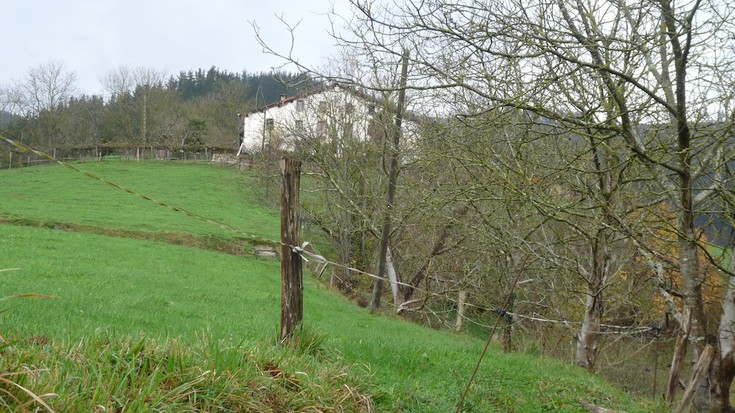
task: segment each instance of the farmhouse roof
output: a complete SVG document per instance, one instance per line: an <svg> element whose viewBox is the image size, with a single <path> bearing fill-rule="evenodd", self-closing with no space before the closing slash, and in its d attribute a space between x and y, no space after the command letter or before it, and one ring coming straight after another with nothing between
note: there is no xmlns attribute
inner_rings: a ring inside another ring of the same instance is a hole
<svg viewBox="0 0 735 413"><path fill-rule="evenodd" d="M339 88L350 94L351 94L364 100L378 102L376 98L366 93L357 90L351 87L347 87L334 82L327 85L315 88L309 91L305 92L289 97L282 95L280 100L256 108L244 113L244 118L256 113L260 113L272 108L284 106L301 99L314 95L326 92L327 91Z"/></svg>

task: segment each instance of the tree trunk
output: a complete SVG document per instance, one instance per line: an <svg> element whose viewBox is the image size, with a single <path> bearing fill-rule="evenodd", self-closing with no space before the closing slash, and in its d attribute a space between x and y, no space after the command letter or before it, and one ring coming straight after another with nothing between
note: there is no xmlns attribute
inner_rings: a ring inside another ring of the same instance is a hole
<svg viewBox="0 0 735 413"><path fill-rule="evenodd" d="M699 360L706 345L706 322L702 289L704 278L700 271L697 254L698 248L695 239L693 219L690 201L688 211L686 207L680 213L684 222L679 228L684 233L680 235L680 270L682 275L684 290L684 306L690 313L689 339L692 346L692 355L695 362ZM720 363L713 363L702 381L702 385L698 386L693 398L693 405L698 412L718 412L723 410L712 410L716 404L717 395L713 393L714 387L711 385L718 375L716 371ZM691 191L688 195L691 199ZM683 198L688 197L684 193Z"/></svg>
<svg viewBox="0 0 735 413"><path fill-rule="evenodd" d="M710 392L714 398L710 407L710 411L725 412L731 412L735 411L730 405L730 387L735 376L735 278L730 277L728 281L728 289L722 305L723 309L719 327L719 334L718 340L719 348L714 361L710 367L710 377L714 378ZM735 262L731 265L735 266Z"/></svg>
<svg viewBox="0 0 735 413"><path fill-rule="evenodd" d="M602 298L602 291L593 285L588 285L585 307L585 313L580 330L578 334L576 351L575 364L580 367L584 368L591 372L594 372L599 341L599 336L603 311Z"/></svg>
<svg viewBox="0 0 735 413"><path fill-rule="evenodd" d="M594 373L599 343L599 337L604 309L604 289L609 276L610 258L607 245L607 229L598 231L592 250L592 271L587 282L585 313L577 339L575 364Z"/></svg>
<svg viewBox="0 0 735 413"><path fill-rule="evenodd" d="M686 325L683 326L683 330L681 334L677 339L671 364L665 399L669 404L673 403L680 376L681 369L688 345L689 341L689 323L687 317Z"/></svg>
<svg viewBox="0 0 735 413"><path fill-rule="evenodd" d="M403 301L407 301L411 299L416 289L426 276L432 259L444 254L448 249L446 244L452 230L455 226L455 221L461 218L468 212L469 208L466 204L453 213L450 222L443 226L439 235L433 246L432 251L429 256L419 270L411 278L409 282L409 286L405 286L401 288Z"/></svg>
<svg viewBox="0 0 735 413"><path fill-rule="evenodd" d="M396 187L397 186L399 153L400 149L400 139L402 131L403 111L405 100L407 79L408 61L408 49L404 50L399 93L396 114L395 127L393 139L390 152L390 165L386 207L384 219L381 239L379 264L377 278L374 285L373 294L371 302L371 309L376 310L380 308L383 285L383 280L385 276L386 265L391 227L392 212Z"/></svg>
<svg viewBox="0 0 735 413"><path fill-rule="evenodd" d="M398 293L397 273L396 272L393 258L391 252L390 247L388 247L386 259L386 271L390 285L393 298L393 302L396 307L400 305Z"/></svg>
<svg viewBox="0 0 735 413"><path fill-rule="evenodd" d="M710 377L710 368L712 365L716 350L711 345L706 345L703 350L701 355L694 367L692 377L689 384L685 390L681 402L675 413L683 413L687 408L692 399L693 394L699 393L702 388L706 389L709 388L707 377ZM713 404L707 407L696 407L698 411L703 411L715 413L722 410L716 409Z"/></svg>

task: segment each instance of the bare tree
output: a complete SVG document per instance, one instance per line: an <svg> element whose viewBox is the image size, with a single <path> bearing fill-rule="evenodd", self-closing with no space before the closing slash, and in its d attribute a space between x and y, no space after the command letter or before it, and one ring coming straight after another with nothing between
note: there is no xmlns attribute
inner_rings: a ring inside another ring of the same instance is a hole
<svg viewBox="0 0 735 413"><path fill-rule="evenodd" d="M481 116L504 108L535 115L536 121L590 140L588 170L594 178L582 180L591 191L582 198L595 213L583 215L594 228L589 245L605 242L587 253L591 263L586 269L590 287L586 293L591 320L587 328L594 336L597 300L614 270L610 267L615 237L623 236L655 260L676 269L681 274L683 315L677 318L697 360L704 350L708 334L702 288L707 279L697 257L709 251L694 221L698 215L715 219L718 211L710 210L708 200L724 194L730 181L726 166L733 149L728 143L735 118L732 101L735 70L733 6L716 0L607 2L594 0L546 0L490 2L367 2L353 0L356 18L348 22L348 34L335 33L335 37L365 66L380 67L382 62L396 61L406 48L412 53L410 84L417 96L438 113ZM727 311L719 324L719 353L692 400L698 411L729 411L727 391L732 381L732 333L721 326L733 324ZM614 181L629 163L641 176L627 184L622 201L627 208L613 208ZM660 218L657 224L676 237L676 248L660 251L654 231L638 218L642 214ZM553 211L553 203L544 202L538 212L574 228L576 217ZM526 164L502 164L496 169L510 174L530 170ZM673 221L661 213L662 205L673 209L677 217ZM731 277L731 269L720 267L720 271ZM534 194L527 200L539 200Z"/></svg>
<svg viewBox="0 0 735 413"><path fill-rule="evenodd" d="M61 121L65 114L65 105L74 93L76 74L67 69L64 63L59 61L51 61L29 69L24 79L15 83L9 90L7 95L11 108L29 118L34 117L38 119L38 128L34 131L36 142L52 148L58 142Z"/></svg>
<svg viewBox="0 0 735 413"><path fill-rule="evenodd" d="M142 67L133 69L122 66L109 73L102 81L106 89L111 95L111 107L113 111L113 118L117 126L124 134L129 143L138 146L144 146L150 144L151 126L170 129L170 125L156 125L156 121L162 121L164 108L168 108L173 104L171 93L164 88L166 77L165 73L151 68Z"/></svg>
<svg viewBox="0 0 735 413"><path fill-rule="evenodd" d="M561 1L516 1L492 3L411 2L396 4L353 2L359 15L356 32L360 34L361 46L397 56L406 46L412 50L412 66L427 77L423 88L438 91L444 98L469 97L482 112L495 107L509 107L530 111L553 122L573 125L576 131L592 130L595 136L607 136L627 146L631 159L645 167L658 189L638 199L641 205L665 201L677 211L678 218L669 227L678 236L676 257L660 257L676 265L682 275L686 326L695 359L703 352L707 335L702 289L704 280L697 256L705 246L700 243L695 218L707 197L714 196L725 164L724 144L730 128L711 128L716 122L731 124L734 115L724 102L733 92L720 81L733 78L732 28L732 6L715 1L602 2L582 0L570 3ZM708 376L695 394L693 405L700 411L729 411L728 401L723 395L732 379L725 363L713 363ZM605 224L637 241L652 254L658 253L624 217L612 213ZM703 176L715 177L714 183L703 185ZM720 348L720 359L729 355ZM577 107L576 102L595 103Z"/></svg>

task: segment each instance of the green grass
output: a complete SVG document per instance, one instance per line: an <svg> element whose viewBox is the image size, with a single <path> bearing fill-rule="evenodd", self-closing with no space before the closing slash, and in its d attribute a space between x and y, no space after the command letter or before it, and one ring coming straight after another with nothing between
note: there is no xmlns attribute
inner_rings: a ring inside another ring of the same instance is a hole
<svg viewBox="0 0 735 413"><path fill-rule="evenodd" d="M15 381L12 386L0 381L0 406L6 411L28 411L45 403L48 411L89 412L214 411L236 412L337 411L369 411L372 405L370 398L361 392L366 375L354 369L350 370L333 361L322 359L317 360L307 353L278 349L247 341L232 345L204 336L193 344L171 339L163 342L146 338L126 339L103 331L76 340L73 344L60 344L35 338L5 346L2 363L3 370L23 373L12 377ZM32 398L22 389L32 389L39 395Z"/></svg>
<svg viewBox="0 0 735 413"><path fill-rule="evenodd" d="M279 267L276 261L247 260L223 254L210 255L202 250L157 243L107 237L100 235L76 233L6 225L0 227L0 248L21 271L0 274L0 296L11 295L11 290L40 292L64 298L22 306L4 317L11 322L16 317L25 319L23 326L41 334L61 335L90 328L115 329L126 332L154 332L160 335L192 335L196 330L211 329L219 336L250 333L249 329L274 331L279 302ZM231 318L233 314L241 315L247 308L248 314L241 320ZM269 318L271 325L264 324ZM43 314L38 307L44 307Z"/></svg>
<svg viewBox="0 0 735 413"><path fill-rule="evenodd" d="M725 248L715 245L708 245L709 252L715 260L721 260L720 266L727 269L731 268L732 262L731 264L732 255L729 249Z"/></svg>
<svg viewBox="0 0 735 413"><path fill-rule="evenodd" d="M240 257L157 242L24 226L0 225L0 267L22 269L0 273L0 297L32 292L57 296L61 298L22 301L20 306L0 314L0 333L14 339L12 346L0 347L0 372L15 371L29 365L44 371L22 383L38 393L57 393L46 400L59 411L87 411L98 404L112 411L200 411L223 410L229 402L231 411L302 411L367 411L369 397L377 411L453 412L484 343L474 338L432 330L391 317L372 315L305 275L305 329L295 349L275 344L280 312L280 263L271 260ZM580 399L631 412L659 411L658 406L634 399L581 370L559 362L523 354L505 355L493 347L483 364L463 408L468 412L584 412ZM135 210L158 230L185 230L204 235L208 230L153 204L129 206L139 202L126 194L95 194L108 188L84 189L84 198L98 199L127 195L90 213L86 202L68 203L66 191L53 191L56 202L34 194L32 199L47 206L22 209L19 201L0 204L0 210L17 218L78 222L83 216L87 224L140 229ZM227 171L192 165L116 164L92 165L111 177L134 176L139 190L152 194L161 189L159 176L177 176L191 182L215 181L225 186L242 178ZM178 191L161 194L172 202L226 219L242 219L237 209L249 196L212 190L203 195L177 197ZM75 187L65 181L71 176L56 166L0 174L0 185L12 187L17 199L26 181L37 190L36 181L57 187ZM261 235L277 233L277 218L251 204L241 206L261 218ZM285 373L276 377L265 365L275 365ZM270 389L265 398L253 389ZM66 208L51 207L56 203L66 203ZM285 376L298 381L297 389Z"/></svg>
<svg viewBox="0 0 735 413"><path fill-rule="evenodd" d="M199 235L218 234L236 236L232 232L169 209L102 183L70 169L53 165L0 171L0 185L2 192L0 203L0 218L34 220L90 225L106 228L152 231L183 232ZM259 206L249 185L250 179L236 171L203 165L154 162L86 162L72 165L98 177L118 184L159 201L222 222L247 233L273 240L279 237L279 227L273 225L277 217Z"/></svg>

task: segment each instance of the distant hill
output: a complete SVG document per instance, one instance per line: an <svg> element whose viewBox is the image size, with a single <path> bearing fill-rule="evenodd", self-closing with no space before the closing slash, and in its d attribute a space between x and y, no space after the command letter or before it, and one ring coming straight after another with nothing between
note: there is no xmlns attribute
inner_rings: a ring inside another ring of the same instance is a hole
<svg viewBox="0 0 735 413"><path fill-rule="evenodd" d="M192 71L181 71L179 75L170 79L169 86L178 91L184 100L189 100L208 96L216 93L217 89L233 82L240 83L245 87L246 98L251 101L257 106L276 101L282 93L290 96L314 87L317 83L304 75L285 72L255 73L249 73L245 70L241 73L232 73L212 66L209 70L199 69Z"/></svg>

